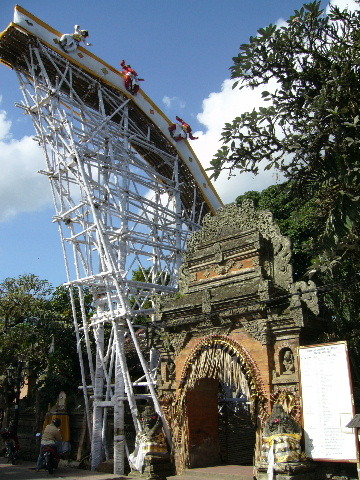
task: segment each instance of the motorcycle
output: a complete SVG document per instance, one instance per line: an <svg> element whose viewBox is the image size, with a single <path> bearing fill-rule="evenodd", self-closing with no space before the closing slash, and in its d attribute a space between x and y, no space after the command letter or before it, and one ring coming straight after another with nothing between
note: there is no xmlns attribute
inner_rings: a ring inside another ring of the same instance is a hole
<svg viewBox="0 0 360 480"><path fill-rule="evenodd" d="M40 456L40 461L38 464L38 469L42 469L42 468L46 469L49 473L49 474L53 474L54 470L57 469L59 463L60 457L60 455L58 454L56 449L51 445L44 445L41 447Z"/></svg>
<svg viewBox="0 0 360 480"><path fill-rule="evenodd" d="M1 431L1 436L4 441L5 445L4 453L4 457L8 459L8 463L15 464L18 458L20 448L18 438L11 428L6 428Z"/></svg>

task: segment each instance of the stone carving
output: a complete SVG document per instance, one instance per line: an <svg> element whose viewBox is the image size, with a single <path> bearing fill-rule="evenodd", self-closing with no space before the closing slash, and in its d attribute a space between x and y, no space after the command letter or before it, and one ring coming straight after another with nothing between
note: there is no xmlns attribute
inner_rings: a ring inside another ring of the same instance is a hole
<svg viewBox="0 0 360 480"><path fill-rule="evenodd" d="M136 436L135 449L129 456L129 462L132 469L139 471L142 473L146 464L146 456L158 456L156 455L165 456L168 452L166 439L163 432L161 419L152 405L147 405L142 413L140 420L142 427L142 432Z"/></svg>
<svg viewBox="0 0 360 480"><path fill-rule="evenodd" d="M298 422L301 423L301 412L300 397L297 389L293 387L297 386L298 388L298 384L295 385L288 385L284 388L285 387L279 387L275 389L272 395L272 403L281 405L285 412L288 414Z"/></svg>
<svg viewBox="0 0 360 480"><path fill-rule="evenodd" d="M308 309L315 315L319 315L319 306L317 294L316 286L314 282L310 280L307 282L303 281L299 281L291 285L290 291L293 295L291 301L291 306L294 308L301 305L301 302L304 302Z"/></svg>
<svg viewBox="0 0 360 480"><path fill-rule="evenodd" d="M294 395L298 393L299 391L299 387L298 383L289 383L291 384L286 384L286 390L289 392L293 393ZM273 385L274 393L274 394L278 394L283 392L284 388L284 384L281 384L277 385Z"/></svg>
<svg viewBox="0 0 360 480"><path fill-rule="evenodd" d="M266 422L263 434L262 443L261 462L259 466L257 478L261 480L276 478L292 479L297 478L314 478L313 472L314 468L313 464L307 460L301 449L301 426L293 417L284 411L283 407L279 404L275 404L272 413Z"/></svg>
<svg viewBox="0 0 360 480"><path fill-rule="evenodd" d="M153 302L155 310L155 317L157 321L161 321L162 314L161 311L161 299L159 295L154 295Z"/></svg>
<svg viewBox="0 0 360 480"><path fill-rule="evenodd" d="M159 416L155 411L153 405L147 405L143 411L141 417L140 421L142 425L144 434L150 439L154 437L162 428L161 420Z"/></svg>
<svg viewBox="0 0 360 480"><path fill-rule="evenodd" d="M183 331L181 332L175 334L177 335L172 335L171 341L174 350L176 356L185 345L191 337L192 336L189 332Z"/></svg>
<svg viewBox="0 0 360 480"><path fill-rule="evenodd" d="M294 355L291 349L286 349L283 354L282 365L283 365L283 369L282 374L286 375L290 375L294 373L295 371Z"/></svg>
<svg viewBox="0 0 360 480"><path fill-rule="evenodd" d="M191 274L188 267L189 266L185 263L180 267L179 278L179 291L184 294L188 292L188 288L190 283L196 280L196 273L192 272Z"/></svg>
<svg viewBox="0 0 360 480"><path fill-rule="evenodd" d="M229 271L235 267L239 270L242 266L242 262L237 262L234 260L229 260L225 262L225 263L217 265L215 268L215 273L219 275L223 275L229 273Z"/></svg>
<svg viewBox="0 0 360 480"><path fill-rule="evenodd" d="M268 321L265 319L250 320L242 319L241 323L246 331L256 339L263 345L270 343L271 337L271 330L270 332Z"/></svg>
<svg viewBox="0 0 360 480"><path fill-rule="evenodd" d="M264 437L269 437L276 434L292 434L301 432L301 427L299 423L286 412L281 404L277 403L274 406L271 414L266 422L263 434Z"/></svg>
<svg viewBox="0 0 360 480"><path fill-rule="evenodd" d="M149 328L149 338L152 343L157 349L161 348L162 352L166 352L166 354L170 354L170 353L174 352L173 341L173 339L171 335L166 330L162 329L153 330L152 328Z"/></svg>
<svg viewBox="0 0 360 480"><path fill-rule="evenodd" d="M222 251L221 244L219 243L217 243L215 249L216 247L215 262L216 262L220 264L221 263L224 261L224 255Z"/></svg>
<svg viewBox="0 0 360 480"><path fill-rule="evenodd" d="M262 456L262 460L268 467L268 473L272 473L273 468L277 464L282 464L292 462L299 462L301 458L301 447L300 443L301 437L301 427L299 423L284 411L283 407L279 404L275 404L272 412L265 425L263 433Z"/></svg>
<svg viewBox="0 0 360 480"><path fill-rule="evenodd" d="M258 229L264 238L272 241L274 252L274 280L276 284L286 289L292 284L292 268L289 262L291 255L291 247L289 239L281 235L278 225L274 221L271 213L266 211L255 210L252 200L245 200L239 208L235 203L226 206L218 210L214 217L209 214L204 217L202 229L192 234L187 244L188 252L185 257L185 262L197 249L199 244L230 236L240 231Z"/></svg>
<svg viewBox="0 0 360 480"><path fill-rule="evenodd" d="M258 292L260 301L264 301L269 300L269 289L270 281L268 280L264 280L259 283Z"/></svg>
<svg viewBox="0 0 360 480"><path fill-rule="evenodd" d="M171 382L175 380L175 364L173 360L169 358L168 357L166 364L166 371L165 375L167 382Z"/></svg>
<svg viewBox="0 0 360 480"><path fill-rule="evenodd" d="M205 314L209 314L211 311L211 295L209 290L207 289L203 291L202 298L202 312Z"/></svg>

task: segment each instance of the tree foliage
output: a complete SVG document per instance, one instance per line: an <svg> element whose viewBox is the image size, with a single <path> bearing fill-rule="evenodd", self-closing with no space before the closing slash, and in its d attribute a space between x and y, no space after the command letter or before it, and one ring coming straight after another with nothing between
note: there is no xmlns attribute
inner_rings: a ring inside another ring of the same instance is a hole
<svg viewBox="0 0 360 480"><path fill-rule="evenodd" d="M23 275L18 278L6 278L0 285L0 317L4 323L3 328L6 330L11 327L15 326L29 320L34 316L36 317L44 308L48 297L52 289L51 285L45 280L41 280L36 276L31 274Z"/></svg>
<svg viewBox="0 0 360 480"><path fill-rule="evenodd" d="M222 135L223 145L212 161L212 177L216 178L222 170L259 173L260 163L265 164L265 169L275 168L300 188L304 197L315 192L325 220L322 236L332 248L343 242L350 246L357 240L360 206L360 124L359 120L360 98L358 94L360 86L360 58L359 53L360 31L360 12L341 11L338 7L331 6L328 16L321 10L319 0L305 5L290 18L285 26L272 25L259 29L257 37L251 37L248 44L241 45L239 54L233 58L234 63L231 70L235 88L264 86L263 97L270 105L244 113L225 125ZM264 89L271 79L276 81L276 90L271 92Z"/></svg>
<svg viewBox="0 0 360 480"><path fill-rule="evenodd" d="M7 278L0 283L0 396L3 404L9 406L13 400L15 394L16 382L9 377L8 370L12 369L14 373L18 370L19 362L26 367L26 373L32 380L34 385L33 393L37 393L44 407L55 400L60 391L64 389L67 393L76 392L77 386L81 383L75 335L73 326L72 313L69 290L65 287L59 287L55 289L45 280L40 279L34 275L23 275L17 278ZM85 290L85 307L88 314L91 310L91 295ZM79 301L75 308L80 311ZM75 290L75 300L78 298Z"/></svg>

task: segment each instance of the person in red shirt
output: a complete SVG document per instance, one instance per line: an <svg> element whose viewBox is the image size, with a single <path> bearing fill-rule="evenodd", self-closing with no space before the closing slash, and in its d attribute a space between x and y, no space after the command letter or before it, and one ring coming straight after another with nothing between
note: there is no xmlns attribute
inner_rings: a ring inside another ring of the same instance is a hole
<svg viewBox="0 0 360 480"><path fill-rule="evenodd" d="M189 124L184 121L184 120L177 116L176 115L176 120L180 123L174 124L172 124L169 128L170 135L174 138L175 142L180 140L185 139L188 137L192 140L198 139L198 137L194 137L192 134L192 130Z"/></svg>
<svg viewBox="0 0 360 480"><path fill-rule="evenodd" d="M125 75L125 87L131 94L136 95L139 90L139 81L144 81L144 79L142 79L138 78L138 75L136 71L128 64L127 65L124 59L120 64L121 65L123 69L121 73Z"/></svg>

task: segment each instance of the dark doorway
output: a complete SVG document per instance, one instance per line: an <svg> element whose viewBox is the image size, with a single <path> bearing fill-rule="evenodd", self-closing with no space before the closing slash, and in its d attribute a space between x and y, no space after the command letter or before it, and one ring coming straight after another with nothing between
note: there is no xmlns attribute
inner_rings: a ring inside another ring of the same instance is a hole
<svg viewBox="0 0 360 480"><path fill-rule="evenodd" d="M188 429L189 445L189 459L191 468L198 468L212 466L221 464L219 444L218 400L218 389L219 381L212 379L203 379L196 382L194 389L188 391L187 396Z"/></svg>
<svg viewBox="0 0 360 480"><path fill-rule="evenodd" d="M202 379L196 382L194 389L188 391L187 396L188 429L189 449L189 462L191 468L201 468L224 464L233 465L253 465L256 433L256 427L252 421L250 413L250 406L247 396L238 388L232 387L213 379Z"/></svg>
<svg viewBox="0 0 360 480"><path fill-rule="evenodd" d="M256 435L256 427L252 420L250 412L250 405L248 397L242 392L225 384L220 384L219 393L219 432L220 454L222 463L232 465L253 465Z"/></svg>

